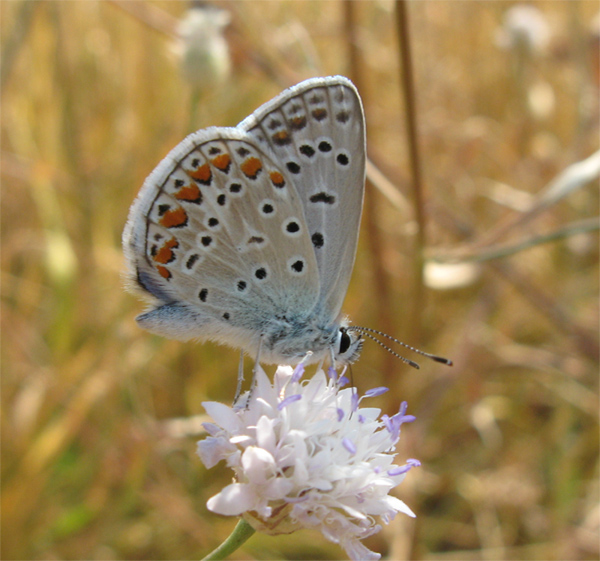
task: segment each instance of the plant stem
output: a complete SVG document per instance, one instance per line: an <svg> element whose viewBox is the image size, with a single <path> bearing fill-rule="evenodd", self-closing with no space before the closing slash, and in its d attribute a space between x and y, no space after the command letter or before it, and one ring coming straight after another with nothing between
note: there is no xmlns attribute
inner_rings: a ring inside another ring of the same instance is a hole
<svg viewBox="0 0 600 561"><path fill-rule="evenodd" d="M574 222L564 227L547 234L535 236L510 245L494 245L477 251L469 250L431 257L433 261L452 263L461 262L481 262L504 258L537 246L547 243L564 239L573 236L600 230L600 217L595 217Z"/></svg>
<svg viewBox="0 0 600 561"><path fill-rule="evenodd" d="M406 0L395 0L396 26L399 44L399 56L401 68L401 86L406 114L406 129L408 141L410 169L413 186L413 201L415 216L418 227L416 235L414 250L413 283L412 291L411 306L408 314L412 340L418 342L421 337L425 294L423 279L424 254L427 241L424 190L422 179L418 139L417 114L414 77L411 52L411 45Z"/></svg>
<svg viewBox="0 0 600 561"><path fill-rule="evenodd" d="M255 532L251 525L242 518L238 523L229 537L219 546L204 558L202 561L207 561L222 560L235 551L252 536Z"/></svg>

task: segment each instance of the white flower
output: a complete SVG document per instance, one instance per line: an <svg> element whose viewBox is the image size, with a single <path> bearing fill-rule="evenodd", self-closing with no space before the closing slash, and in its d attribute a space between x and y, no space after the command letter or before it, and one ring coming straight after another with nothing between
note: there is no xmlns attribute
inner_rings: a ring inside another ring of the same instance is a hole
<svg viewBox="0 0 600 561"><path fill-rule="evenodd" d="M366 548L359 540L380 531L375 515L387 524L398 512L416 516L402 501L387 494L403 480L409 468L421 464L415 459L401 466L393 464L401 423L413 421L414 417L406 414L405 401L395 416L380 415L380 409L361 406L363 399L385 392L387 388L375 388L359 398L354 388L340 389L348 381L343 377L338 380L331 368L329 380L321 369L311 380L301 381L304 367L279 366L272 385L261 368L257 374L257 384L247 405L231 408L215 401L203 404L215 423L204 423L209 436L198 443L198 453L208 469L223 459L235 472L235 481L209 500L206 506L214 512L226 515L241 515L258 530L272 534L289 533L301 528L317 528L331 541L340 544L353 560L379 559L380 555Z"/></svg>
<svg viewBox="0 0 600 561"><path fill-rule="evenodd" d="M228 46L223 34L224 30L230 22L230 14L225 10L210 5L191 8L179 24L178 31L180 43L177 49L181 57L181 66L184 77L195 87L213 88L217 86L227 78L230 72L230 60Z"/></svg>
<svg viewBox="0 0 600 561"><path fill-rule="evenodd" d="M524 48L533 53L543 53L547 48L550 42L551 36L551 32L546 18L542 11L535 6L527 4L516 4L508 9L504 15L504 24L496 33L496 41L497 45L504 49L519 48Z"/></svg>

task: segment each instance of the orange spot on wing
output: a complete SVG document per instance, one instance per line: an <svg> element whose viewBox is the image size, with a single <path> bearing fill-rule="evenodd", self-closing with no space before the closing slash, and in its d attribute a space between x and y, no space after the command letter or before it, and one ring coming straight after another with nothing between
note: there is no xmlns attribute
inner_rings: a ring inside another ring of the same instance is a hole
<svg viewBox="0 0 600 561"><path fill-rule="evenodd" d="M272 182L276 187L283 187L285 184L285 180L281 173L276 171L272 171L269 175Z"/></svg>
<svg viewBox="0 0 600 561"><path fill-rule="evenodd" d="M172 276L170 272L166 267L162 266L157 266L156 268L161 276L166 279L169 280L171 277Z"/></svg>
<svg viewBox="0 0 600 561"><path fill-rule="evenodd" d="M198 186L194 184L189 184L191 185L184 186L178 191L174 195L176 199L184 201L193 202L201 202L202 196L200 190Z"/></svg>
<svg viewBox="0 0 600 561"><path fill-rule="evenodd" d="M160 220L160 225L166 228L181 227L187 225L188 217L186 211L181 207L174 208L176 209L166 211Z"/></svg>
<svg viewBox="0 0 600 561"><path fill-rule="evenodd" d="M241 164L240 168L245 175L251 179L255 179L262 169L262 162L258 158L254 157L250 157Z"/></svg>
<svg viewBox="0 0 600 561"><path fill-rule="evenodd" d="M281 146L283 146L291 143L291 140L288 132L284 130L281 130L272 135L272 139L275 144Z"/></svg>
<svg viewBox="0 0 600 561"><path fill-rule="evenodd" d="M186 170L187 174L194 179L204 184L210 184L212 177L212 173L209 165L210 164L206 163L194 170Z"/></svg>
<svg viewBox="0 0 600 561"><path fill-rule="evenodd" d="M306 117L304 116L298 116L291 119L291 127L296 130L303 129L306 125Z"/></svg>
<svg viewBox="0 0 600 561"><path fill-rule="evenodd" d="M158 263L165 264L169 263L175 259L175 255L173 249L178 247L179 245L176 239L174 237L169 240L165 242L161 248L153 256L153 260Z"/></svg>
<svg viewBox="0 0 600 561"><path fill-rule="evenodd" d="M228 171L231 161L229 154L222 154L217 156L213 159L211 161L214 166L221 171L226 172Z"/></svg>

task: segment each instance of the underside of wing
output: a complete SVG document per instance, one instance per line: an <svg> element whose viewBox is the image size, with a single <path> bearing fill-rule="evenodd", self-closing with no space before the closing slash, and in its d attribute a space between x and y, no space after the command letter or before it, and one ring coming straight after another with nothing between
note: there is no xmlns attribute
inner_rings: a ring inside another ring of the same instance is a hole
<svg viewBox="0 0 600 561"><path fill-rule="evenodd" d="M176 314L189 337L208 337L220 339L219 333L246 332L250 336L259 333L263 323L287 314L300 314L313 308L319 293L319 277L314 252L306 227L303 206L292 184L292 174L246 133L238 129L213 127L190 135L169 154L147 179L131 210L123 241L131 279L143 290L168 308L151 318L166 326Z"/></svg>
<svg viewBox="0 0 600 561"><path fill-rule="evenodd" d="M352 272L358 236L365 182L365 125L361 101L355 87L348 79L340 76L313 78L289 89L261 107L237 126L255 138L259 146L267 146L292 178L303 206L320 276L319 314L334 318L339 314Z"/></svg>

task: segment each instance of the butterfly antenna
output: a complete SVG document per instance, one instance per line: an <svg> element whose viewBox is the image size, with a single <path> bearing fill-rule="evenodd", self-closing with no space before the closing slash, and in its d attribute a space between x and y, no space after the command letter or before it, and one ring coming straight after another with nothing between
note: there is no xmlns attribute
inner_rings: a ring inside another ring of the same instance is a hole
<svg viewBox="0 0 600 561"><path fill-rule="evenodd" d="M417 363L409 359L408 359L397 353L392 349L374 336L368 332L357 329L353 329L353 331L357 331L363 335L371 339L377 343L385 349L391 354L405 363L413 367L414 368L419 369L420 367Z"/></svg>
<svg viewBox="0 0 600 561"><path fill-rule="evenodd" d="M356 326L350 326L346 329L349 331L355 331L365 335L378 343L396 357L401 359L409 364L418 368L417 364L399 355L373 336L372 332L380 336L388 339L416 353L431 359L437 362L451 366L453 364L451 360L419 350L385 333L371 328Z"/></svg>

